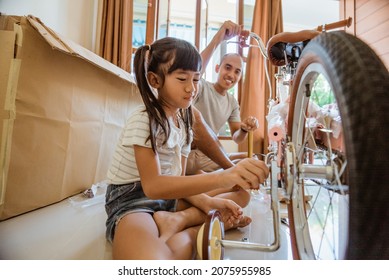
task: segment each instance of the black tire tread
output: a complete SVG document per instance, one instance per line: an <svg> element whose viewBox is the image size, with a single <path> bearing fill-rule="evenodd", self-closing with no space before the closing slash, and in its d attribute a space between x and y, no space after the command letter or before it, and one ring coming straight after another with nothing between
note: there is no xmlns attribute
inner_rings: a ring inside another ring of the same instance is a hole
<svg viewBox="0 0 389 280"><path fill-rule="evenodd" d="M347 153L350 193L349 239L347 258L352 259L389 259L389 223L387 219L389 215L389 174L388 170L389 162L389 155L386 142L389 137L389 74L387 69L371 48L361 40L356 37L341 31L336 31L322 34L312 40L304 50L300 62L305 56L313 55L319 57L330 78L338 104L342 120Z"/></svg>

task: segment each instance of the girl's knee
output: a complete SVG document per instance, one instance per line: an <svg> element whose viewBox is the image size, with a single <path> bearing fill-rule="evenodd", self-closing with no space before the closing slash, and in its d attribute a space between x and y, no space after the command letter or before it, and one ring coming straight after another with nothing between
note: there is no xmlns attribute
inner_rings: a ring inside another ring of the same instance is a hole
<svg viewBox="0 0 389 280"><path fill-rule="evenodd" d="M235 190L235 193L236 199L233 200L239 205L239 206L243 208L247 206L249 204L251 197L250 192L244 189L240 188L237 190Z"/></svg>

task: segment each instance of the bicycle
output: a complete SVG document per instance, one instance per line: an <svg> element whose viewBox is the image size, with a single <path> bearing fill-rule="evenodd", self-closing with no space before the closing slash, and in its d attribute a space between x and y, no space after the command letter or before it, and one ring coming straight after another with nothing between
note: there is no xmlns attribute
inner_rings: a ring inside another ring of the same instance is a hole
<svg viewBox="0 0 389 280"><path fill-rule="evenodd" d="M279 212L280 192L287 205L293 259L389 259L389 234L388 211L389 192L387 188L389 177L388 167L389 159L385 141L389 138L388 122L389 118L389 74L387 69L372 49L360 39L343 31L328 31L340 27L351 25L350 18L333 24L320 26L315 30L305 30L293 33L286 32L275 35L268 42L266 48L257 34L249 33L258 45L245 45L240 42L244 47L259 47L264 58L278 67L276 95L269 102L268 124L269 150L264 159L271 169L268 181L273 217L274 240L272 244L263 244L224 240L223 226L218 210L211 211L199 234L198 250L205 259L222 259L224 249L228 247L266 251L275 251L280 247L279 234L280 217ZM329 102L319 105L324 93L318 89L318 84L324 85L329 89L326 94ZM253 153L249 140L249 157Z"/></svg>

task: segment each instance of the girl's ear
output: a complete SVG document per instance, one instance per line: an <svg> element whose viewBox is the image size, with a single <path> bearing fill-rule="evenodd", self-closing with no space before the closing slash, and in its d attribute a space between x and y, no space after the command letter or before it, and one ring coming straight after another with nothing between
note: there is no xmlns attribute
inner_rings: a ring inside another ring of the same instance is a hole
<svg viewBox="0 0 389 280"><path fill-rule="evenodd" d="M149 82L150 86L157 89L161 87L162 85L162 81L158 75L151 71L147 73L147 78Z"/></svg>

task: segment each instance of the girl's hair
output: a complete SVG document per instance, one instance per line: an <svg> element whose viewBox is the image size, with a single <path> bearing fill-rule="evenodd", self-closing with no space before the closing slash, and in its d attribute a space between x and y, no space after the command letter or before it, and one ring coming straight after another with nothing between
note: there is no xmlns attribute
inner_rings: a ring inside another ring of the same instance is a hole
<svg viewBox="0 0 389 280"><path fill-rule="evenodd" d="M155 41L152 45L145 45L137 49L134 58L134 70L136 82L147 111L150 120L149 124L150 134L146 141L150 140L154 152L156 151L155 136L159 127L161 127L166 136L164 142L165 144L170 134L170 125L162 106L158 100L158 97L149 84L147 78L147 73L150 71L158 75L162 80L162 85L165 81L165 76L178 69L196 71L200 71L202 63L201 56L194 46L188 42L180 39L170 37L166 37ZM191 105L188 108L179 110L179 117L184 120L187 139L188 145L190 141L190 134L193 121L192 110Z"/></svg>

